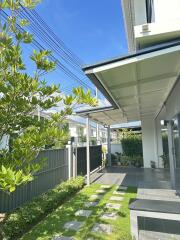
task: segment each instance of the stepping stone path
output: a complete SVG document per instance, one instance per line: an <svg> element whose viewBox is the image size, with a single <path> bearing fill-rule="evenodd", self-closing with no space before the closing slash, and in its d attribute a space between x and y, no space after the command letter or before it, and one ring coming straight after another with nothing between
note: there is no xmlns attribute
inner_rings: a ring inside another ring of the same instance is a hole
<svg viewBox="0 0 180 240"><path fill-rule="evenodd" d="M78 231L80 229L84 222L76 221L69 221L71 222L67 222L64 226L65 229L69 230L73 230Z"/></svg>
<svg viewBox="0 0 180 240"><path fill-rule="evenodd" d="M93 226L92 231L93 232L98 233L102 233L111 234L113 229L111 225L107 224L101 224L97 223Z"/></svg>
<svg viewBox="0 0 180 240"><path fill-rule="evenodd" d="M102 189L98 189L100 190L96 190L96 193L101 194L105 194L106 192L106 190Z"/></svg>
<svg viewBox="0 0 180 240"><path fill-rule="evenodd" d="M121 201L125 198L117 196L113 196L109 199L112 201Z"/></svg>
<svg viewBox="0 0 180 240"><path fill-rule="evenodd" d="M118 214L115 212L106 212L108 213L103 213L100 218L102 219L115 220L118 218Z"/></svg>
<svg viewBox="0 0 180 240"><path fill-rule="evenodd" d="M110 209L114 209L119 210L121 206L121 204L111 203L107 203L106 206L106 208Z"/></svg>
<svg viewBox="0 0 180 240"><path fill-rule="evenodd" d="M95 194L93 195L91 195L90 198L92 200L99 200L104 196Z"/></svg>
<svg viewBox="0 0 180 240"><path fill-rule="evenodd" d="M117 191L126 191L127 189L127 187L123 186L119 186L118 188L117 186Z"/></svg>
<svg viewBox="0 0 180 240"><path fill-rule="evenodd" d="M73 240L75 238L71 237L59 236L54 236L56 237L52 238L52 240Z"/></svg>
<svg viewBox="0 0 180 240"><path fill-rule="evenodd" d="M85 202L84 207L88 207L87 208L96 206L96 205L99 203L94 201L92 202Z"/></svg>
<svg viewBox="0 0 180 240"><path fill-rule="evenodd" d="M91 200L84 203L84 208L95 207L99 202L99 201L107 191L107 190L111 188L111 185L101 185L100 189L96 190L95 194L91 195L89 199ZM108 235L112 233L113 229L113 227L109 224L95 223L95 224L92 229L92 232L99 233L108 234ZM128 187L120 186L112 194L117 196L111 196L110 199L112 201L122 201L123 199L122 195L124 195L127 188ZM64 228L68 230L72 230L77 231L81 228L84 223L84 222L74 220L76 221L72 221L65 223ZM118 214L115 212L104 212L100 217L101 219L108 220L115 220L118 218ZM84 217L88 218L92 213L92 210L87 210L81 209L77 211L76 210L75 216L78 217ZM106 204L106 208L109 209L119 210L121 206L121 204L117 203L112 203L110 202ZM75 239L73 237L57 236L52 239L53 240L71 240ZM91 238L91 237L86 240L92 240L95 238Z"/></svg>
<svg viewBox="0 0 180 240"><path fill-rule="evenodd" d="M87 218L91 215L92 211L93 210L78 210L75 214L75 216L87 217Z"/></svg>
<svg viewBox="0 0 180 240"><path fill-rule="evenodd" d="M106 189L110 189L112 187L109 185L101 185L101 188Z"/></svg>
<svg viewBox="0 0 180 240"><path fill-rule="evenodd" d="M125 195L125 192L123 191L115 191L114 190L113 195Z"/></svg>

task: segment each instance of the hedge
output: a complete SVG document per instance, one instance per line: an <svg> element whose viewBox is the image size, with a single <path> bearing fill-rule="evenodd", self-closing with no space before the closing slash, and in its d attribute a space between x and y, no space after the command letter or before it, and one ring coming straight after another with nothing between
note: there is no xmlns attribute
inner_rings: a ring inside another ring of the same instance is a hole
<svg viewBox="0 0 180 240"><path fill-rule="evenodd" d="M162 136L163 148L163 152L166 156L167 155L169 154L168 147L169 149L168 144L168 135L167 134L163 134Z"/></svg>
<svg viewBox="0 0 180 240"><path fill-rule="evenodd" d="M13 212L8 214L1 225L1 229L0 230L1 234L0 239L14 240L19 238L33 226L36 224L44 217L55 209L61 204L71 197L76 193L83 187L84 183L84 177L77 177L79 178L69 180L58 185L53 189L43 194L36 198L32 201L24 205Z"/></svg>
<svg viewBox="0 0 180 240"><path fill-rule="evenodd" d="M123 151L123 154L127 156L141 156L143 155L142 150L142 135L130 135L128 136L127 136L121 140L122 147Z"/></svg>

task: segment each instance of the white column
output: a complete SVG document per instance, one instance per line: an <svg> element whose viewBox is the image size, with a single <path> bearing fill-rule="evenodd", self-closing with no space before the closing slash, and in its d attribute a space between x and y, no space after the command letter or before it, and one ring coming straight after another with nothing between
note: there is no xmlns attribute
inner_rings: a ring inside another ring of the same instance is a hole
<svg viewBox="0 0 180 240"><path fill-rule="evenodd" d="M171 185L174 190L175 188L175 165L174 150L173 132L172 127L172 121L169 121L167 127L168 125L168 143L169 153L169 157L170 173Z"/></svg>
<svg viewBox="0 0 180 240"><path fill-rule="evenodd" d="M110 126L108 126L107 131L107 143L108 157L108 166L111 166L111 139L110 130Z"/></svg>
<svg viewBox="0 0 180 240"><path fill-rule="evenodd" d="M163 154L163 143L162 139L161 126L161 121L158 119L155 120L156 128L156 147L157 151L156 151L158 163L157 167L159 168L163 168L164 167L163 165L163 161L161 157Z"/></svg>
<svg viewBox="0 0 180 240"><path fill-rule="evenodd" d="M73 149L73 178L76 178L77 176L77 144L74 144Z"/></svg>
<svg viewBox="0 0 180 240"><path fill-rule="evenodd" d="M141 120L142 130L142 137L143 149L143 153L144 167L146 168L150 168L151 166L151 161L154 161L156 165L157 168L158 166L157 148L156 145L156 135L155 122L153 118L145 118Z"/></svg>
<svg viewBox="0 0 180 240"><path fill-rule="evenodd" d="M90 130L89 117L87 117L86 122L86 151L87 157L86 155L87 161L87 185L90 185Z"/></svg>
<svg viewBox="0 0 180 240"><path fill-rule="evenodd" d="M68 178L71 179L72 175L72 146L73 145L69 144L67 145L66 146L66 147L68 151Z"/></svg>

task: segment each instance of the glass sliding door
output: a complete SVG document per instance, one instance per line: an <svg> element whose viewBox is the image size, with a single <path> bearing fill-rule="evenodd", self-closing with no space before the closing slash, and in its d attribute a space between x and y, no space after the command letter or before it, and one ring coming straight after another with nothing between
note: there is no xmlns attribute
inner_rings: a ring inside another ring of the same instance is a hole
<svg viewBox="0 0 180 240"><path fill-rule="evenodd" d="M175 175L175 185L178 190L180 187L180 114L178 114L173 120L172 132L173 136L173 153L174 159Z"/></svg>

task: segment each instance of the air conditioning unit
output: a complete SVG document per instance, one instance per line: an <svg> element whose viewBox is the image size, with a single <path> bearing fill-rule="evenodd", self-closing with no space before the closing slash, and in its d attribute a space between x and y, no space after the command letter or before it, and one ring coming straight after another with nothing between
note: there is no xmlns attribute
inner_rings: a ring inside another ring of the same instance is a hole
<svg viewBox="0 0 180 240"><path fill-rule="evenodd" d="M149 24L143 24L142 27L142 32L144 33L145 32L149 32L150 31L149 28Z"/></svg>

